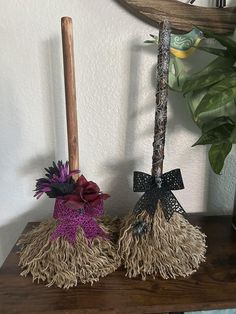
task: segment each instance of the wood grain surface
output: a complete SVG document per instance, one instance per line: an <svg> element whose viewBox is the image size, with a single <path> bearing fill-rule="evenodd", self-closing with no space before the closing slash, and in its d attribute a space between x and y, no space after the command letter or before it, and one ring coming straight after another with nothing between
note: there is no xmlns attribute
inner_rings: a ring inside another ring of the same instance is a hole
<svg viewBox="0 0 236 314"><path fill-rule="evenodd" d="M20 313L29 314L43 313L48 314L72 314L79 313L83 314L104 313L133 313L137 314L144 313L176 312L181 311L219 309L236 307L236 232L231 229L231 217L224 216L212 217L191 216L191 221L200 225L207 236L208 249L207 256L207 262L201 266L200 270L189 278L181 278L176 280L150 279L143 281L139 279L129 279L125 277L124 270L120 269L92 286L86 285L80 285L67 291L56 288L46 288L43 284L32 283L31 277L23 278L19 276L18 259L16 246L10 253L0 271L0 314ZM36 223L28 223L26 230L31 229Z"/></svg>
<svg viewBox="0 0 236 314"><path fill-rule="evenodd" d="M191 30L194 25L205 27L219 33L225 33L232 32L236 25L236 6L222 9L194 6L180 2L176 0L116 0L122 5L134 14L144 20L158 27L158 23L162 22L164 19L168 19L171 24L173 29L182 32L187 32Z"/></svg>
<svg viewBox="0 0 236 314"><path fill-rule="evenodd" d="M75 77L74 56L73 33L73 28L72 19L69 17L62 17L61 21L62 41L63 52L64 74L65 91L66 107L67 129L68 146L69 162L70 171L79 169L79 159L78 136L77 116L76 97L76 84Z"/></svg>

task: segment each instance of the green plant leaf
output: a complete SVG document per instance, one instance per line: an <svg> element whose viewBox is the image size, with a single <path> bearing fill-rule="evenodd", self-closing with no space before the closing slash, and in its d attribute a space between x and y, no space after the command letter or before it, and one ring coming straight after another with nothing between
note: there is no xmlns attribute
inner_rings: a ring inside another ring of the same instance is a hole
<svg viewBox="0 0 236 314"><path fill-rule="evenodd" d="M187 100L188 107L189 107L192 118L196 124L200 127L201 127L198 120L199 117L195 115L195 112L200 103L202 99L205 95L207 91L206 89L204 90L202 90L194 92L195 91L186 94L185 96L186 102Z"/></svg>
<svg viewBox="0 0 236 314"><path fill-rule="evenodd" d="M221 115L228 115L224 112L218 112L214 111L214 112L210 114L207 112L200 115L196 116L195 112L197 108L201 101L208 91L208 87L205 88L200 90L195 90L185 94L185 97L189 107L192 117L195 122L199 127L203 126L204 123L208 123L211 119L215 119L221 117ZM230 59L224 59L220 57L219 57L214 60L206 67L200 71L193 75L190 76L193 81L202 76L208 75L211 71L217 68L222 68L226 67L231 69L234 63L235 62ZM188 78L186 73L186 79ZM236 110L235 113L236 115Z"/></svg>
<svg viewBox="0 0 236 314"><path fill-rule="evenodd" d="M202 135L199 139L193 146L200 145L211 144L212 145L209 151L209 159L211 166L215 173L220 174L226 157L229 153L232 147L236 142L236 49L236 29L233 35L232 39L223 35L219 35L205 29L199 28L207 38L213 38L223 46L222 48L216 48L212 46L197 47L198 49L217 56L215 59L197 73L191 73L191 71L186 71L184 62L177 58L173 59L170 69L175 69L169 73L169 86L176 91L181 91L184 95L194 121L202 131Z"/></svg>
<svg viewBox="0 0 236 314"><path fill-rule="evenodd" d="M210 86L222 80L232 74L235 71L233 67L225 69L226 68L218 68L206 74L195 76L196 77L193 76L185 81L183 85L183 93L185 94L189 92L199 90Z"/></svg>
<svg viewBox="0 0 236 314"><path fill-rule="evenodd" d="M236 74L234 74L212 86L208 91L201 101L195 112L195 116L199 115L200 113L219 108L233 101L236 97Z"/></svg>
<svg viewBox="0 0 236 314"><path fill-rule="evenodd" d="M170 61L169 70L169 86L172 90L177 91L182 91L183 85L188 76L185 69L183 62L179 59L175 57L171 57Z"/></svg>
<svg viewBox="0 0 236 314"><path fill-rule="evenodd" d="M220 69L221 68L225 69L233 67L235 60L231 59L221 58L223 57L217 57L205 67L200 71L195 73L191 77L193 80L202 76L203 75L209 74L212 71L216 69Z"/></svg>
<svg viewBox="0 0 236 314"><path fill-rule="evenodd" d="M213 144L210 149L208 154L210 163L213 170L216 174L220 174L221 171L224 165L224 163L225 159L231 150L232 148L232 143L231 143L228 141L223 143L217 144Z"/></svg>
<svg viewBox="0 0 236 314"><path fill-rule="evenodd" d="M196 116L194 116L194 120L196 123L201 129L207 125L210 125L211 122L222 117L227 118L233 122L235 125L236 123L236 106L234 102L235 101L231 102L222 107L216 109L203 112Z"/></svg>
<svg viewBox="0 0 236 314"><path fill-rule="evenodd" d="M154 40L145 40L144 43L149 44L155 44L157 42Z"/></svg>
<svg viewBox="0 0 236 314"><path fill-rule="evenodd" d="M223 69L220 71L224 72L224 71L232 73L232 68L235 62L235 60L222 58L223 57L219 57L215 59L211 62L211 63L200 71L194 74L188 74L187 80L190 87L197 79L201 80L202 77L204 77L208 75L213 71L217 69Z"/></svg>
<svg viewBox="0 0 236 314"><path fill-rule="evenodd" d="M209 47L203 47L197 46L194 48L197 48L199 50L204 51L211 54L222 57L223 58L231 58L231 56L228 52L228 51L224 49L220 49Z"/></svg>
<svg viewBox="0 0 236 314"><path fill-rule="evenodd" d="M148 35L156 40L160 39L159 38L159 36L151 34Z"/></svg>
<svg viewBox="0 0 236 314"><path fill-rule="evenodd" d="M236 70L234 67L234 72L230 75L216 84L211 87L210 88L208 94L212 96L225 91L226 89L230 89L236 87Z"/></svg>
<svg viewBox="0 0 236 314"><path fill-rule="evenodd" d="M204 133L203 134L198 140L195 144L192 145L193 147L198 145L215 144L219 144L219 143L227 141L231 134L234 128L234 125L230 124L224 124L220 126L219 126Z"/></svg>
<svg viewBox="0 0 236 314"><path fill-rule="evenodd" d="M195 113L195 115L198 115L204 112L220 108L233 101L236 96L236 87L232 88L226 89L220 94L221 93L217 94L213 95L208 94L205 96L204 97L198 107Z"/></svg>
<svg viewBox="0 0 236 314"><path fill-rule="evenodd" d="M209 38L213 38L218 41L221 45L227 48L229 53L235 58L236 58L236 42L234 41L230 38L224 35L217 34L209 30L199 27L197 27L198 29L202 31L205 37Z"/></svg>
<svg viewBox="0 0 236 314"><path fill-rule="evenodd" d="M202 125L202 132L205 133L211 130L226 124L229 124L233 126L235 125L232 120L228 117L222 116L218 117L220 118L212 119L206 123Z"/></svg>
<svg viewBox="0 0 236 314"><path fill-rule="evenodd" d="M235 27L233 34L232 32L232 36L229 37L232 39L235 43L236 41L236 29Z"/></svg>
<svg viewBox="0 0 236 314"><path fill-rule="evenodd" d="M235 144L236 142L236 126L235 126L231 134L229 139L232 144Z"/></svg>
<svg viewBox="0 0 236 314"><path fill-rule="evenodd" d="M148 35L152 38L154 39L149 40L145 40L144 43L151 44L158 44L158 36L151 34Z"/></svg>

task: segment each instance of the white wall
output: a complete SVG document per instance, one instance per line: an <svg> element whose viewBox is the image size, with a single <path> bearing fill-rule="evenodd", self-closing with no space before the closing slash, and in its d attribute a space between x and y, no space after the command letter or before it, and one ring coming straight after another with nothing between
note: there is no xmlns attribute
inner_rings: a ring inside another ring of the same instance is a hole
<svg viewBox="0 0 236 314"><path fill-rule="evenodd" d="M132 170L150 171L151 165L153 126L155 95L155 70L156 55L155 48L143 44L149 33L158 32L155 28L146 24L133 16L113 0L46 0L42 1L36 0L0 0L1 5L5 9L0 11L0 44L1 48L0 61L0 166L1 172L0 189L1 193L0 214L0 263L4 260L26 223L48 217L52 214L53 202L45 197L37 201L32 197L35 179L43 175L43 168L55 160L67 158L66 143L65 113L60 23L60 17L67 15L73 17L75 47L81 166L82 171L89 179L97 182L104 192L109 192L112 196L105 206L111 214L123 215L133 208L138 195L132 192ZM182 98L178 95L171 93L168 115L168 129L166 149L165 170L181 167L186 189L176 193L181 203L188 212L206 211L210 213L228 211L232 209L235 178L235 159L232 155L228 160L224 174L218 177L209 169L205 147L190 148L200 134L192 121ZM204 55L198 53L191 60L200 63Z"/></svg>

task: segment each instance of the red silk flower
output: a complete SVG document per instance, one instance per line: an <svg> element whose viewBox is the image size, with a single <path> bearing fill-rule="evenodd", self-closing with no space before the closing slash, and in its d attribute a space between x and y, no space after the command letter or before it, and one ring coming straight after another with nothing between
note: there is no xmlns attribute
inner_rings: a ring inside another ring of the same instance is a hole
<svg viewBox="0 0 236 314"><path fill-rule="evenodd" d="M85 204L88 204L92 207L96 207L102 200L106 200L109 196L108 194L103 194L100 190L100 189L96 183L91 181L87 181L85 177L82 174L78 179L75 184L74 193L72 194L66 195L64 196L64 200L69 203L68 204L69 206L78 209L83 209Z"/></svg>

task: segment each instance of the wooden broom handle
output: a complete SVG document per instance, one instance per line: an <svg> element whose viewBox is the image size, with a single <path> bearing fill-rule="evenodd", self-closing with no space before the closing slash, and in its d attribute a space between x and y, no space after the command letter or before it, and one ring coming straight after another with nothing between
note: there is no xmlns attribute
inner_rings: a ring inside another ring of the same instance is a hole
<svg viewBox="0 0 236 314"><path fill-rule="evenodd" d="M76 101L76 88L75 77L74 58L73 35L73 30L72 19L69 17L62 17L61 20L62 42L63 50L64 74L65 92L66 107L67 129L68 145L69 165L70 171L74 170L79 169L79 159L78 136L77 114Z"/></svg>

